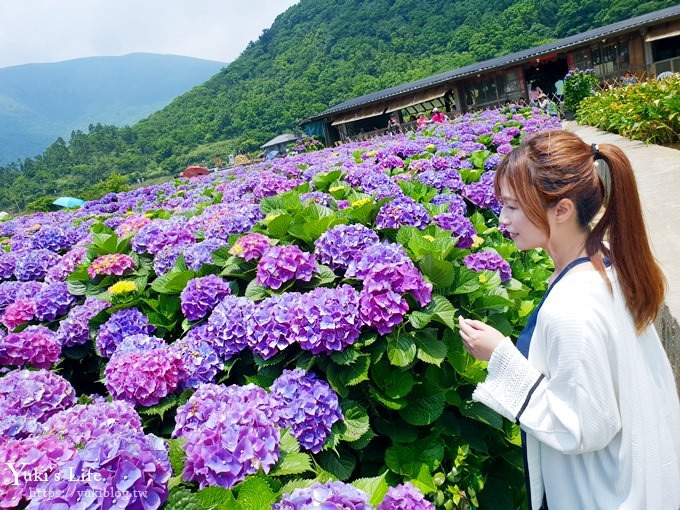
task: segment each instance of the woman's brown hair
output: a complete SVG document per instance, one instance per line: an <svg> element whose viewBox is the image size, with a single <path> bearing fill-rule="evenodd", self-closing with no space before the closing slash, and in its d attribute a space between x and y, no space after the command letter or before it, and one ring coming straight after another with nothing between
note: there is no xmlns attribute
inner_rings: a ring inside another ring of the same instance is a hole
<svg viewBox="0 0 680 510"><path fill-rule="evenodd" d="M590 146L573 133L557 130L540 132L526 139L501 162L497 170L495 185L496 194L500 197L500 184L505 183L512 189L529 221L549 234L550 230L545 211L562 199L569 198L575 205L580 226L589 230L585 250L594 266L606 279L602 255L607 256L616 270L628 309L639 332L655 320L663 303L666 287L665 278L651 251L644 223L638 191L631 164L621 149L614 145L606 144ZM605 206L598 222L590 230L590 223ZM602 176L598 175L597 166L602 168ZM606 238L608 247L603 243Z"/></svg>

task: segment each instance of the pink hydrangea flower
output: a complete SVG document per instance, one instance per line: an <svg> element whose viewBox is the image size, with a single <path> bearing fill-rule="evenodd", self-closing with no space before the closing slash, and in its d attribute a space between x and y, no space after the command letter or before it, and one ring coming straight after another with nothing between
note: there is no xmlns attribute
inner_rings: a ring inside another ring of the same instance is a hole
<svg viewBox="0 0 680 510"><path fill-rule="evenodd" d="M0 319L0 322L10 331L23 324L30 321L35 317L36 311L36 303L32 299L26 298L20 298L8 306Z"/></svg>
<svg viewBox="0 0 680 510"><path fill-rule="evenodd" d="M122 276L126 271L135 269L136 265L133 259L128 255L117 253L100 256L93 261L88 269L88 274L92 279L99 275L111 275Z"/></svg>

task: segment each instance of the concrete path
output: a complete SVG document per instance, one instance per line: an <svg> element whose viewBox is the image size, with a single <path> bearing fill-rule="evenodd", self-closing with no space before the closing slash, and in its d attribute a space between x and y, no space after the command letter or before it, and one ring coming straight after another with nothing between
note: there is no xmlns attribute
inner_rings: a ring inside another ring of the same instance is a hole
<svg viewBox="0 0 680 510"><path fill-rule="evenodd" d="M604 132L589 126L582 126L573 121L563 121L564 128L577 134L588 143L609 143L617 145L622 148L632 163L635 173L647 228L654 253L668 280L669 285L666 303L674 319L680 319L680 151L657 145L647 145L641 142L631 140L615 134Z"/></svg>

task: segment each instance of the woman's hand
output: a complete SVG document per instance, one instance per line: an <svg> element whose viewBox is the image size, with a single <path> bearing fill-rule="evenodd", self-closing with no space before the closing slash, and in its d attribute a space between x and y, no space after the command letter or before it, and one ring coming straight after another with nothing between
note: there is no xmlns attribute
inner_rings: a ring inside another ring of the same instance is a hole
<svg viewBox="0 0 680 510"><path fill-rule="evenodd" d="M459 322L460 334L465 348L468 353L477 359L485 361L489 360L494 350L505 338L498 330L480 321L469 319L459 316Z"/></svg>

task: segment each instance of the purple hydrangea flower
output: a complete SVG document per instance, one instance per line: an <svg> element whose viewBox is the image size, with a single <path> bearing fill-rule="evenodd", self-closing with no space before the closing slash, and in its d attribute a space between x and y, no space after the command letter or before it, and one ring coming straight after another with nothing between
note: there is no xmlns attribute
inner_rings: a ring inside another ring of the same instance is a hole
<svg viewBox="0 0 680 510"><path fill-rule="evenodd" d="M434 169L424 172L418 176L418 180L422 183L441 191L445 189L456 191L462 189L464 184L458 170L451 168L450 169L440 170L434 170Z"/></svg>
<svg viewBox="0 0 680 510"><path fill-rule="evenodd" d="M387 334L391 332L393 327L401 323L409 308L405 299L398 293L394 291L388 282L384 282L380 289L375 285L370 289L364 288L360 294L360 315L363 323L375 329L381 334Z"/></svg>
<svg viewBox="0 0 680 510"><path fill-rule="evenodd" d="M96 346L100 356L109 358L124 337L137 334L148 334L154 331L155 325L149 324L148 318L135 307L116 311L110 317L100 328L96 340Z"/></svg>
<svg viewBox="0 0 680 510"><path fill-rule="evenodd" d="M119 434L135 434L143 432L141 420L134 408L130 403L120 400L107 401L100 397L90 404L79 404L55 414L44 423L44 431L48 434L55 434L59 437L69 441L75 446L84 445L95 439L102 437L108 437Z"/></svg>
<svg viewBox="0 0 680 510"><path fill-rule="evenodd" d="M380 229L397 229L403 226L412 226L423 230L430 223L430 216L426 209L420 204L411 198L403 196L395 199L382 205L375 221L376 227Z"/></svg>
<svg viewBox="0 0 680 510"><path fill-rule="evenodd" d="M379 237L372 229L360 224L352 225L338 225L324 232L315 242L315 252L316 256L321 263L329 265L332 269L345 269L350 262L360 258L364 250L370 246L379 243Z"/></svg>
<svg viewBox="0 0 680 510"><path fill-rule="evenodd" d="M342 285L336 288L316 288L309 292L300 296L296 318L290 325L291 332L300 347L315 354L343 351L346 347L355 343L360 336L362 322L359 315L359 294L354 288L348 285Z"/></svg>
<svg viewBox="0 0 680 510"><path fill-rule="evenodd" d="M22 367L26 366L47 369L59 361L61 352L61 345L54 332L43 326L30 326L18 333L11 333L0 339L0 365L8 365Z"/></svg>
<svg viewBox="0 0 680 510"><path fill-rule="evenodd" d="M259 260L262 256L271 247L271 239L263 234L255 233L249 233L237 239L229 251L230 254L240 257L247 261L255 260Z"/></svg>
<svg viewBox="0 0 680 510"><path fill-rule="evenodd" d="M70 347L79 344L84 344L90 339L90 332L89 321L102 311L112 305L110 303L88 296L82 305L77 305L70 310L67 317L60 322L56 335L60 342L65 347Z"/></svg>
<svg viewBox="0 0 680 510"><path fill-rule="evenodd" d="M155 256L162 249L182 245L195 244L196 240L194 234L183 225L184 218L177 217L177 219L165 220L157 220L141 228L132 239L132 246L136 253L148 253Z"/></svg>
<svg viewBox="0 0 680 510"><path fill-rule="evenodd" d="M0 508L19 508L21 501L28 501L38 493L37 488L42 479L50 475L52 471L72 458L76 452L75 446L69 442L61 439L54 435L40 435L18 439L12 439L5 442L0 441Z"/></svg>
<svg viewBox="0 0 680 510"><path fill-rule="evenodd" d="M44 284L40 282L34 281L19 282L17 281L8 281L0 283L0 312L5 310L10 305L19 299L31 299L42 290Z"/></svg>
<svg viewBox="0 0 680 510"><path fill-rule="evenodd" d="M143 334L135 334L124 337L112 354L111 359L119 355L133 352L137 353L155 349L164 348L168 346L162 338Z"/></svg>
<svg viewBox="0 0 680 510"><path fill-rule="evenodd" d="M265 391L253 385L221 387L216 385L201 385L186 405L178 407L174 436L186 438L184 449L187 455L183 475L184 481L197 481L201 489L207 486L218 486L229 488L262 469L265 474L278 461L280 432L272 418L271 403Z"/></svg>
<svg viewBox="0 0 680 510"><path fill-rule="evenodd" d="M211 238L192 245L188 245L184 250L184 257L187 268L197 272L206 264L213 264L212 256L213 252L227 245L226 242L220 239L215 238Z"/></svg>
<svg viewBox="0 0 680 510"><path fill-rule="evenodd" d="M193 321L201 319L210 313L223 298L232 292L227 281L216 275L211 274L206 276L191 279L181 293L181 308L184 315L188 320Z"/></svg>
<svg viewBox="0 0 680 510"><path fill-rule="evenodd" d="M338 481L332 481L324 483L315 482L306 488L295 488L291 493L285 494L280 501L274 504L273 510L313 510L321 508L363 510L373 510L372 506L368 500L368 495L351 485Z"/></svg>
<svg viewBox="0 0 680 510"><path fill-rule="evenodd" d="M364 281L363 296L367 292L381 294L382 298L378 300L364 296L370 302L376 304L382 300L387 299L384 304L393 306L398 302L389 294L384 294L389 289L401 294L409 291L423 307L431 301L432 285L425 281L421 273L415 266L404 250L402 245L395 243L381 243L367 249L360 260L356 264L352 263L348 268L346 275ZM400 304L396 309L402 309L404 304Z"/></svg>
<svg viewBox="0 0 680 510"><path fill-rule="evenodd" d="M312 202L328 207L335 203L335 200L333 196L327 193L318 191L314 191L300 195L300 200L303 204L307 202Z"/></svg>
<svg viewBox="0 0 680 510"><path fill-rule="evenodd" d="M247 345L247 322L255 308L255 304L248 298L228 295L215 308L209 318L207 324L208 333L212 339L212 345L222 360L226 361L236 354L240 353Z"/></svg>
<svg viewBox="0 0 680 510"><path fill-rule="evenodd" d="M268 171L263 171L258 174L258 182L253 188L253 196L258 200L269 196L273 196L290 190L301 184L300 179L290 179L284 176Z"/></svg>
<svg viewBox="0 0 680 510"><path fill-rule="evenodd" d="M285 245L283 246L275 246L271 248L263 255L258 264L256 274L257 283L263 286L276 290L280 289L285 283L295 279L305 281L310 281L316 269L314 254L305 252L295 245Z"/></svg>
<svg viewBox="0 0 680 510"><path fill-rule="evenodd" d="M433 221L436 225L445 230L452 231L452 236L459 238L455 246L459 248L468 248L472 246L476 232L473 224L467 217L453 213L445 213L437 215L433 219Z"/></svg>
<svg viewBox="0 0 680 510"><path fill-rule="evenodd" d="M105 368L105 386L114 399L125 400L134 404L146 407L155 405L163 398L177 390L182 382L188 378L188 373L185 369L181 356L176 352L172 351L166 347L161 347L140 351L133 351L118 353L112 356Z"/></svg>
<svg viewBox="0 0 680 510"><path fill-rule="evenodd" d="M270 388L270 397L277 402L278 418L278 424L283 428L290 428L291 433L300 443L302 447L314 453L320 452L328 437L335 422L343 419L337 395L331 388L328 383L320 379L313 373L308 373L298 368L293 370L286 370L275 380Z"/></svg>
<svg viewBox="0 0 680 510"><path fill-rule="evenodd" d="M253 227L257 220L247 215L241 214L232 214L226 216L217 218L206 225L205 232L206 238L214 238L222 240L226 243L231 235L240 234L247 232Z"/></svg>
<svg viewBox="0 0 680 510"><path fill-rule="evenodd" d="M298 303L300 294L291 292L269 297L258 304L247 318L246 322L247 338L248 345L252 352L266 360L277 354L296 341L291 332L291 324L294 320L295 312L300 309Z"/></svg>
<svg viewBox="0 0 680 510"><path fill-rule="evenodd" d="M0 280L4 280L9 279L13 277L16 265L16 261L19 254L16 252L7 252L0 250Z"/></svg>
<svg viewBox="0 0 680 510"><path fill-rule="evenodd" d="M35 298L36 312L36 318L41 321L53 321L61 317L67 313L76 302L76 297L69 293L67 284L63 282L55 282L44 286Z"/></svg>
<svg viewBox="0 0 680 510"><path fill-rule="evenodd" d="M214 427L215 422L219 420L220 409L223 407L248 405L263 413L275 423L278 419L278 412L266 390L253 384L247 384L243 386L233 385L227 386L209 383L203 383L198 386L193 394L186 403L178 407L175 422L175 427L171 437L186 437L192 433L199 430L203 427Z"/></svg>
<svg viewBox="0 0 680 510"><path fill-rule="evenodd" d="M452 194L439 194L432 198L431 203L435 205L445 204L449 204L449 208L448 212L455 214L461 215L465 215L467 211L467 207L464 199L460 195Z"/></svg>
<svg viewBox="0 0 680 510"><path fill-rule="evenodd" d="M102 437L90 442L71 459L55 470L46 482L41 483L36 490L38 496L33 499L27 508L34 510L49 510L57 508L134 508L148 510L156 510L162 507L168 496L168 482L172 474L166 443L161 439L154 436L137 433Z"/></svg>
<svg viewBox="0 0 680 510"><path fill-rule="evenodd" d="M83 246L76 246L62 256L60 261L55 265L49 268L45 276L44 282L51 283L59 281L65 281L68 275L73 272L76 266L82 262L87 254L87 248Z"/></svg>
<svg viewBox="0 0 680 510"><path fill-rule="evenodd" d="M501 206L494 192L493 180L488 183L488 179L484 179L484 174L478 182L467 184L463 189L462 193L467 199L478 207L491 209L493 211L497 214L499 214Z"/></svg>
<svg viewBox="0 0 680 510"><path fill-rule="evenodd" d="M36 430L30 422L43 423L54 414L75 404L75 391L68 381L54 372L40 369L36 371L28 370L13 370L0 379L0 435L7 437L22 437L29 429ZM28 420L16 420L15 417L24 417ZM8 423L13 426L7 428ZM20 428L15 427L22 424Z"/></svg>
<svg viewBox="0 0 680 510"><path fill-rule="evenodd" d="M483 251L481 252L473 253L466 256L463 261L465 266L469 269L479 272L486 270L493 271L498 271L502 282L509 280L512 276L511 268L508 262L499 255L498 253L490 251Z"/></svg>
<svg viewBox="0 0 680 510"><path fill-rule="evenodd" d="M57 254L47 249L39 249L35 250L29 250L23 253L22 256L17 258L14 273L15 277L20 281L42 281L50 268L58 263L61 257Z"/></svg>
<svg viewBox="0 0 680 510"><path fill-rule="evenodd" d="M155 273L159 276L165 274L172 269L180 255L182 254L187 245L168 245L161 248L155 253L153 261L153 266Z"/></svg>
<svg viewBox="0 0 680 510"><path fill-rule="evenodd" d="M181 386L183 389L190 388L195 388L200 384L214 382L217 374L223 367L223 363L212 346L207 342L192 336L187 335L186 337L177 341L170 345L170 350L178 352L188 373L187 379L182 382Z"/></svg>
<svg viewBox="0 0 680 510"><path fill-rule="evenodd" d="M394 487L390 487L381 503L378 505L376 510L434 510L434 505L425 499L422 493L409 482Z"/></svg>

